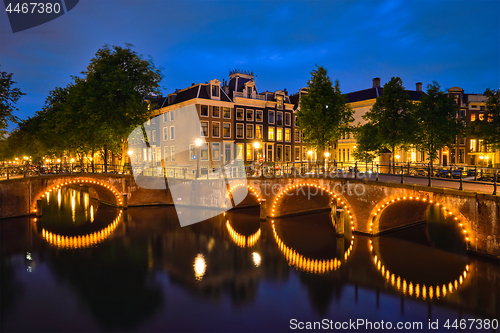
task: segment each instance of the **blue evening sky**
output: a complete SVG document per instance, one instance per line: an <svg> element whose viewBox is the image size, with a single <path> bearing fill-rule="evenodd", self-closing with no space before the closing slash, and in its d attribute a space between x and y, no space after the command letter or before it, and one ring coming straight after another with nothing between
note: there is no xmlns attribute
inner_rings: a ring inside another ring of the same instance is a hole
<svg viewBox="0 0 500 333"><path fill-rule="evenodd" d="M487 88L498 89L500 85L500 0L446 1L375 1L248 1L81 0L75 8L61 17L40 26L13 34L5 11L0 12L0 70L13 73L18 87L27 94L18 101L18 116L24 119L41 108L47 95L54 87L67 85L71 80L70 76L83 71L97 50L105 44L124 46L126 42L133 44L137 52L153 59L165 76L162 85L164 95L189 85L214 79L227 79L229 70L237 68L252 71L257 75L256 82L259 91L285 89L292 94L305 85L315 64L325 67L331 79L339 79L342 92L350 92L372 87L372 77L380 77L383 85L393 76L400 76L408 89L415 89L415 82L422 81L424 87L436 79L443 89L458 85L469 93L482 93Z"/></svg>

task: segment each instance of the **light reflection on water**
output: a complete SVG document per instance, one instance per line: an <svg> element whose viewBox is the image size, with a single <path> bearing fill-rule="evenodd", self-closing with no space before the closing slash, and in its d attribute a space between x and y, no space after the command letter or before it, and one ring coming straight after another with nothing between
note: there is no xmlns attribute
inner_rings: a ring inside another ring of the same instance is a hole
<svg viewBox="0 0 500 333"><path fill-rule="evenodd" d="M284 331L289 329L289 319L296 318L303 321L329 319L339 321L360 318L369 320L402 321L416 320L426 324L428 319L479 318L494 318L500 315L500 274L497 263L466 256L461 246L453 245L453 230L438 218L429 223L376 238L349 234L337 238L328 212L271 221L260 222L258 209L236 210L204 222L180 228L173 207L132 208L123 213L94 201L83 192L62 189L57 193L56 211L44 206L41 225L54 233L77 237L115 225L108 235L88 248L72 249L49 241L37 227L38 223L25 219L14 219L0 222L0 235L2 243L2 292L2 330L101 331L106 330L131 331ZM32 320L23 320L29 311ZM39 311L30 311L34 304ZM27 262L26 252L31 253Z"/></svg>

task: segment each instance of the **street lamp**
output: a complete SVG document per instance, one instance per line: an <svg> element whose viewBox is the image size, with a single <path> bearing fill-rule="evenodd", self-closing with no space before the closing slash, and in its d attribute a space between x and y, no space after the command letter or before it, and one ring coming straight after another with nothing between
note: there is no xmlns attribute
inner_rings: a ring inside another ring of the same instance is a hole
<svg viewBox="0 0 500 333"><path fill-rule="evenodd" d="M197 148L198 154L198 156L196 158L197 162L197 166L196 179L199 178L199 169L200 151L200 147L202 143L202 140L199 138L198 137L195 141L195 144L198 149Z"/></svg>

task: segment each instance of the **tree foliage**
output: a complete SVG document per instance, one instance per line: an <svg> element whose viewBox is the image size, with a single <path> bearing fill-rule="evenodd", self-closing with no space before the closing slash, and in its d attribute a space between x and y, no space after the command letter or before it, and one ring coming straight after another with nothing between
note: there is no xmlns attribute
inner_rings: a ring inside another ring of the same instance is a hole
<svg viewBox="0 0 500 333"><path fill-rule="evenodd" d="M319 152L323 152L330 142L337 140L343 133L348 132L350 128L349 124L353 121L353 112L347 104L345 99L340 90L339 82L335 80L335 86L333 86L331 80L327 75L327 71L322 67L319 67L311 72L311 78L308 82L308 93L302 96L300 100L300 107L297 113L297 120L299 127L303 133L305 142L310 146Z"/></svg>
<svg viewBox="0 0 500 333"><path fill-rule="evenodd" d="M454 101L454 99L445 92L440 90L440 86L435 80L433 83L428 85L426 93L422 97L419 105L418 105L414 116L417 122L417 127L415 133L415 146L420 150L426 153L431 164L435 159L439 158L438 151L446 146L454 143L462 128L461 124L457 117L458 108Z"/></svg>
<svg viewBox="0 0 500 333"><path fill-rule="evenodd" d="M14 115L14 111L19 110L14 106L21 96L24 95L18 87L14 88L13 86L16 82L12 80L13 73L0 72L0 140L6 135L7 123L9 121L13 122L17 122L19 118Z"/></svg>
<svg viewBox="0 0 500 333"><path fill-rule="evenodd" d="M389 150L393 152L392 157L394 162L394 151L396 147L407 147L414 142L415 126L415 121L414 114L415 106L410 100L409 94L405 90L399 77L392 77L390 81L385 84L383 88L383 94L377 98L371 110L362 117L368 122L363 125L359 126L356 132L356 138L359 140L357 148L360 154L375 152L379 154L385 150Z"/></svg>

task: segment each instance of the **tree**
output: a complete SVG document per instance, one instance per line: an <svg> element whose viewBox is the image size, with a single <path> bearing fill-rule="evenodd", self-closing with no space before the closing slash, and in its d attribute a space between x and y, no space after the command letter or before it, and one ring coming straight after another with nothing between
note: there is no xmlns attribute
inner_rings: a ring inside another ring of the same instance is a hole
<svg viewBox="0 0 500 333"><path fill-rule="evenodd" d="M334 88L330 79L327 75L327 71L323 67L319 67L311 72L311 78L308 82L308 93L301 97L299 102L300 106L297 112L297 122L304 136L304 141L321 153L325 150L329 143L340 138L341 134L350 131L349 124L354 120L352 110L346 103L346 101L340 90L338 79L335 83Z"/></svg>
<svg viewBox="0 0 500 333"><path fill-rule="evenodd" d="M81 73L85 75L83 79L75 78L76 86L81 103L79 109L84 120L83 125L91 125L80 129L84 131L91 131L93 135L104 148L106 153L108 148L116 152L120 152L122 157L122 164L124 163L128 134L135 128L149 119L151 113L149 104L145 103L145 99L152 95L159 94L159 83L163 77L160 70L156 68L151 60L145 60L135 52L131 50L131 44L125 48L114 46L110 47L106 45L97 51L96 55L91 61L86 71Z"/></svg>
<svg viewBox="0 0 500 333"><path fill-rule="evenodd" d="M7 121L17 122L18 118L12 113L18 110L14 106L21 96L26 94L21 92L19 88L13 88L13 86L16 82L12 81L13 74L5 72L0 72L0 139L4 138L7 132Z"/></svg>
<svg viewBox="0 0 500 333"><path fill-rule="evenodd" d="M361 161L370 162L374 160L379 154L379 147L376 142L373 138L377 137L378 133L378 128L369 122L364 125L359 126L355 129L354 134L356 141L356 148L353 153L354 159Z"/></svg>
<svg viewBox="0 0 500 333"><path fill-rule="evenodd" d="M433 83L428 85L426 93L423 95L414 115L417 122L417 128L415 138L415 145L419 150L424 151L427 155L432 168L433 161L439 157L438 151L448 145L454 143L462 127L460 121L456 118L458 108L453 98L446 93L440 90L440 86L435 80Z"/></svg>
<svg viewBox="0 0 500 333"><path fill-rule="evenodd" d="M495 148L500 149L500 89L496 90L491 90L488 88L483 94L488 97L486 104L486 111L483 119L476 119L471 125L470 133L478 138L483 139L485 144L491 145Z"/></svg>
<svg viewBox="0 0 500 333"><path fill-rule="evenodd" d="M366 149L369 151L375 148L379 153L387 149L392 151L393 164L395 160L395 147L407 147L414 142L414 138L415 120L413 116L413 111L415 106L409 99L409 95L402 85L402 80L398 77L392 77L390 81L383 86L383 94L377 98L371 110L362 117L368 122L359 128L359 136L364 136L367 140L364 142L370 142L369 138L371 137L370 147L360 147L361 150Z"/></svg>

